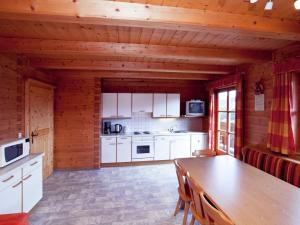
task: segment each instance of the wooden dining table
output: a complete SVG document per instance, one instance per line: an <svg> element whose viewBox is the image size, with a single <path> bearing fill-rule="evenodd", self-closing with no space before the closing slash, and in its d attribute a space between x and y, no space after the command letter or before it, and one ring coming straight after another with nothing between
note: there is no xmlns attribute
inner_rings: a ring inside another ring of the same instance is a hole
<svg viewBox="0 0 300 225"><path fill-rule="evenodd" d="M227 155L223 156L179 159L178 162L190 175L218 207L237 225L300 225L300 189L241 161Z"/></svg>

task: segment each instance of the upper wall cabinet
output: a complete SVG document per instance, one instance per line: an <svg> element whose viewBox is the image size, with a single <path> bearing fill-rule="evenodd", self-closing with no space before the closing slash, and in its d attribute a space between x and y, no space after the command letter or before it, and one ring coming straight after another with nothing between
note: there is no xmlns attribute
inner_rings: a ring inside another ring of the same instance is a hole
<svg viewBox="0 0 300 225"><path fill-rule="evenodd" d="M118 117L117 104L118 103L117 98L118 94L116 93L103 93L102 96L102 117L105 118L116 118Z"/></svg>
<svg viewBox="0 0 300 225"><path fill-rule="evenodd" d="M136 113L139 112L143 112L152 113L153 109L152 104L153 106L153 94L152 94L135 93L133 94L132 95L132 102L133 100L132 107L132 112Z"/></svg>
<svg viewBox="0 0 300 225"><path fill-rule="evenodd" d="M132 97L131 93L118 93L118 117L125 118L130 118L132 115Z"/></svg>
<svg viewBox="0 0 300 225"><path fill-rule="evenodd" d="M153 117L166 117L167 115L167 95L165 94L154 94L153 101Z"/></svg>
<svg viewBox="0 0 300 225"><path fill-rule="evenodd" d="M167 94L167 117L180 117L180 94Z"/></svg>
<svg viewBox="0 0 300 225"><path fill-rule="evenodd" d="M153 100L154 98L153 107L153 117L180 117L180 94L154 94Z"/></svg>
<svg viewBox="0 0 300 225"><path fill-rule="evenodd" d="M102 96L103 103L102 106L102 117L105 118L130 118L132 110L131 111L132 106L131 101L131 93L103 93Z"/></svg>

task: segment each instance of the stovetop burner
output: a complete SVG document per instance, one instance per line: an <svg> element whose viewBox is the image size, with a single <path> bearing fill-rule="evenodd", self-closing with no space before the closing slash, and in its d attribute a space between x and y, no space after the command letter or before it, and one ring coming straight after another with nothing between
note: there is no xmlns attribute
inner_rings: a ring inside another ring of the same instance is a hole
<svg viewBox="0 0 300 225"><path fill-rule="evenodd" d="M144 131L142 132L136 131L132 134L137 135L148 134L146 135L151 134L151 132L149 131Z"/></svg>

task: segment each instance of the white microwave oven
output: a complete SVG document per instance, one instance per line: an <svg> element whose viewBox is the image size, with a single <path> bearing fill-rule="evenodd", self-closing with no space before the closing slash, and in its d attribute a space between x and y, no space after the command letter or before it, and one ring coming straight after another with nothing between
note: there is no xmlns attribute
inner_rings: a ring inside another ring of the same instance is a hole
<svg viewBox="0 0 300 225"><path fill-rule="evenodd" d="M29 144L30 140L27 138L22 138L24 139L20 139L13 141L5 143L0 143L0 168L8 165L20 159L25 157L25 156L29 155Z"/></svg>
<svg viewBox="0 0 300 225"><path fill-rule="evenodd" d="M191 100L186 102L186 116L205 116L205 102L200 100Z"/></svg>

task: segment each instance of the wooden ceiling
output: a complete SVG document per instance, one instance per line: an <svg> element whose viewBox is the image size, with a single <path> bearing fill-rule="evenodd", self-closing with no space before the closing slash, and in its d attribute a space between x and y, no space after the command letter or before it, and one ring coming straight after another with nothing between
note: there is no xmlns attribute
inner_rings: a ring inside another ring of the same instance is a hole
<svg viewBox="0 0 300 225"><path fill-rule="evenodd" d="M184 74L188 74L191 79L196 79L197 75L204 80L216 78L220 75L234 73L236 65L247 63L258 63L272 60L272 51L300 42L300 11L293 8L293 1L280 0L274 1L274 10L267 12L263 10L265 1L260 0L254 5L244 0L136 0L120 1L84 0L13 0L0 2L0 51L4 54L15 54L27 57L32 65L37 68L51 70L62 70L66 73L74 73L74 71L86 72L97 71L104 76L122 77L126 74L132 77L139 76L159 77L179 79Z"/></svg>

